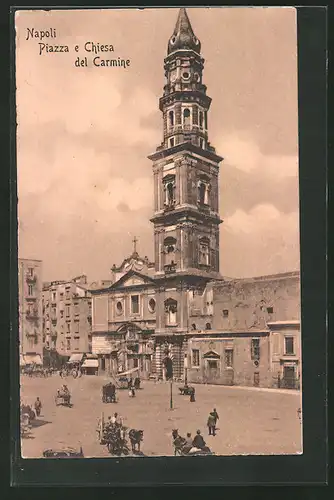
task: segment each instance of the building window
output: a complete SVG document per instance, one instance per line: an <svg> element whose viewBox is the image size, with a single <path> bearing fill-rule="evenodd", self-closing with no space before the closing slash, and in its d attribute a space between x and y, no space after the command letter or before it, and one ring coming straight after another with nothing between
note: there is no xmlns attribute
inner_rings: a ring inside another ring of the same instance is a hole
<svg viewBox="0 0 334 500"><path fill-rule="evenodd" d="M177 301L173 299L168 299L165 302L166 325L174 325L176 324L177 308Z"/></svg>
<svg viewBox="0 0 334 500"><path fill-rule="evenodd" d="M55 302L56 300L56 292L52 292L52 301Z"/></svg>
<svg viewBox="0 0 334 500"><path fill-rule="evenodd" d="M63 318L64 316L64 311L62 310L60 310L60 317Z"/></svg>
<svg viewBox="0 0 334 500"><path fill-rule="evenodd" d="M116 305L116 310L117 314L122 314L123 310L123 305L121 301L118 301Z"/></svg>
<svg viewBox="0 0 334 500"><path fill-rule="evenodd" d="M149 301L148 306L149 311L152 313L154 313L155 312L156 304L155 300L152 297Z"/></svg>
<svg viewBox="0 0 334 500"><path fill-rule="evenodd" d="M201 205L209 205L209 199L210 185L208 180L203 178L204 179L199 180L198 185L198 203Z"/></svg>
<svg viewBox="0 0 334 500"><path fill-rule="evenodd" d="M192 349L192 366L197 367L201 366L200 365L199 349Z"/></svg>
<svg viewBox="0 0 334 500"><path fill-rule="evenodd" d="M210 264L209 259L209 255L210 251L209 246L209 239L205 237L200 239L199 244L199 264L208 266Z"/></svg>
<svg viewBox="0 0 334 500"><path fill-rule="evenodd" d="M70 327L70 323L65 324L67 325L67 329L66 332L68 335L71 331Z"/></svg>
<svg viewBox="0 0 334 500"><path fill-rule="evenodd" d="M164 265L167 266L173 266L175 265L176 257L176 239L172 237L166 237L164 241L164 256L165 254Z"/></svg>
<svg viewBox="0 0 334 500"><path fill-rule="evenodd" d="M164 193L165 205L169 207L175 204L175 175L168 175L163 179L164 187Z"/></svg>
<svg viewBox="0 0 334 500"><path fill-rule="evenodd" d="M67 350L71 350L71 341L70 339L66 339L66 348Z"/></svg>
<svg viewBox="0 0 334 500"><path fill-rule="evenodd" d="M206 323L206 330L211 330L211 324L210 323Z"/></svg>
<svg viewBox="0 0 334 500"><path fill-rule="evenodd" d="M31 296L33 295L33 285L28 285L28 295Z"/></svg>
<svg viewBox="0 0 334 500"><path fill-rule="evenodd" d="M70 315L70 306L66 306L66 317L69 317Z"/></svg>
<svg viewBox="0 0 334 500"><path fill-rule="evenodd" d="M225 349L225 366L229 368L232 368L233 366L233 349Z"/></svg>
<svg viewBox="0 0 334 500"><path fill-rule="evenodd" d="M66 294L65 297L66 295L66 300L70 299L70 289L66 289Z"/></svg>
<svg viewBox="0 0 334 500"><path fill-rule="evenodd" d="M193 323L192 326L192 330L196 330L197 329L196 324Z"/></svg>
<svg viewBox="0 0 334 500"><path fill-rule="evenodd" d="M169 117L169 126L170 128L174 127L174 113L173 111L169 111L168 115Z"/></svg>
<svg viewBox="0 0 334 500"><path fill-rule="evenodd" d="M191 122L191 116L190 109L186 108L183 112L183 124L185 129L190 128Z"/></svg>
<svg viewBox="0 0 334 500"><path fill-rule="evenodd" d="M288 355L293 355L295 354L294 349L294 337L285 337L285 354Z"/></svg>
<svg viewBox="0 0 334 500"><path fill-rule="evenodd" d="M259 361L260 359L260 339L258 338L255 338L251 339L251 359L254 361Z"/></svg>
<svg viewBox="0 0 334 500"><path fill-rule="evenodd" d="M32 268L28 268L28 273L30 277L34 277L33 276L34 269Z"/></svg>
<svg viewBox="0 0 334 500"><path fill-rule="evenodd" d="M64 296L64 294L62 291L60 294L60 300L63 300Z"/></svg>
<svg viewBox="0 0 334 500"><path fill-rule="evenodd" d="M273 307L267 307L267 313L269 314L273 314Z"/></svg>
<svg viewBox="0 0 334 500"><path fill-rule="evenodd" d="M74 330L74 334L77 334L78 336L79 332L79 322L75 322Z"/></svg>
<svg viewBox="0 0 334 500"><path fill-rule="evenodd" d="M131 297L131 310L132 314L138 314L139 312L139 295L134 295L132 296Z"/></svg>
<svg viewBox="0 0 334 500"><path fill-rule="evenodd" d="M170 147L174 147L174 138L170 138L170 142L169 140L170 144Z"/></svg>
<svg viewBox="0 0 334 500"><path fill-rule="evenodd" d="M200 138L199 142L201 150L202 148L203 150L205 146L205 142L204 139Z"/></svg>
<svg viewBox="0 0 334 500"><path fill-rule="evenodd" d="M203 113L201 110L199 113L199 122L200 128L203 128Z"/></svg>
<svg viewBox="0 0 334 500"><path fill-rule="evenodd" d="M223 311L223 317L227 318L229 315L229 310L225 309Z"/></svg>

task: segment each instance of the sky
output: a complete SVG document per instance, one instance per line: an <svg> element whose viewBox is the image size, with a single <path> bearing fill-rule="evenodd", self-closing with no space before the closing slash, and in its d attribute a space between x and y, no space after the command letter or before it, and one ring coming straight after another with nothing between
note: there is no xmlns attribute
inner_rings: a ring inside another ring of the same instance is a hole
<svg viewBox="0 0 334 500"><path fill-rule="evenodd" d="M139 254L153 259L153 227L149 220L153 213L153 181L152 162L146 158L160 145L162 138L162 116L157 105L165 84L163 62L179 9L19 11L16 15L17 160L18 180L18 236L20 257L43 260L43 281L67 279L83 274L91 281L110 278L110 268L121 263L133 250L132 238L137 235ZM298 115L297 90L297 45L296 12L294 8L245 8L187 8L194 32L202 44L201 53L205 60L203 79L212 102L208 117L209 140L223 158L220 169L220 214L224 222L220 225L220 273L230 277L247 277L299 270ZM113 45L114 52L98 54L103 57L130 59L129 68L75 67L76 57L92 56L83 50L84 42L90 42ZM39 52L39 43L67 45L70 52ZM50 29L56 30L56 38L27 38L28 28L36 33Z"/></svg>

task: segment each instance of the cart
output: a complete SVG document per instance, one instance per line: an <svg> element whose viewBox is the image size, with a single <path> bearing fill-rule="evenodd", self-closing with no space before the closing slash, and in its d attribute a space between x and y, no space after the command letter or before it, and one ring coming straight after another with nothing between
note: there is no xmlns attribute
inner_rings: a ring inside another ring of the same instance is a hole
<svg viewBox="0 0 334 500"><path fill-rule="evenodd" d="M57 394L55 397L55 402L56 406L71 406L71 398L70 394Z"/></svg>

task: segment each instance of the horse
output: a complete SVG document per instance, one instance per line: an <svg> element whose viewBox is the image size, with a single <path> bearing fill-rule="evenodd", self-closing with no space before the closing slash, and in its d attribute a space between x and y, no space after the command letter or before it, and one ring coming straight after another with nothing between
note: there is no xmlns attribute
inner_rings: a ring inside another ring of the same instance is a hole
<svg viewBox="0 0 334 500"><path fill-rule="evenodd" d="M141 430L131 429L129 432L129 437L131 444L132 453L140 452L140 444L142 440L143 442L143 430ZM136 448L137 446L137 450Z"/></svg>

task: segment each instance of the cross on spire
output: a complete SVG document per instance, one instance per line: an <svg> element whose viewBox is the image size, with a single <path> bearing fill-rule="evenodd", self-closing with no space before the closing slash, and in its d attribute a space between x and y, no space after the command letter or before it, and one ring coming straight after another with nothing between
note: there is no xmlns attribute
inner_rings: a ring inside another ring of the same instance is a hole
<svg viewBox="0 0 334 500"><path fill-rule="evenodd" d="M136 253L137 252L137 248L136 244L137 244L138 240L135 235L134 238L132 241L134 245L134 248L133 253Z"/></svg>

